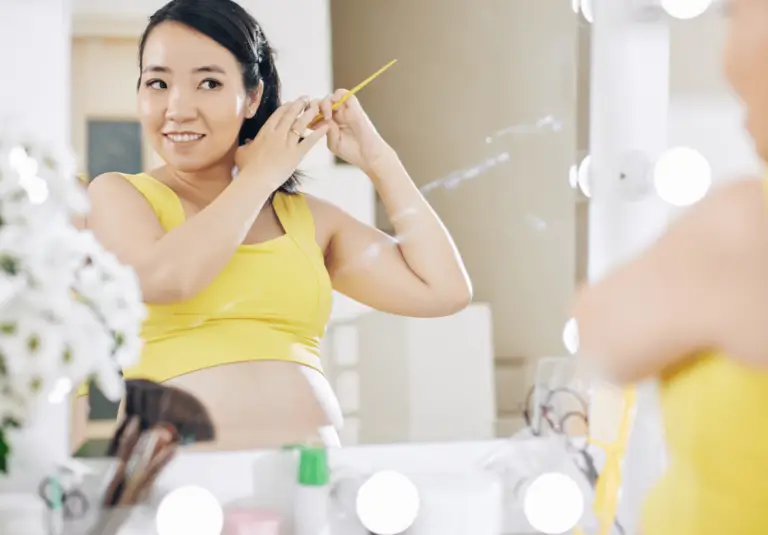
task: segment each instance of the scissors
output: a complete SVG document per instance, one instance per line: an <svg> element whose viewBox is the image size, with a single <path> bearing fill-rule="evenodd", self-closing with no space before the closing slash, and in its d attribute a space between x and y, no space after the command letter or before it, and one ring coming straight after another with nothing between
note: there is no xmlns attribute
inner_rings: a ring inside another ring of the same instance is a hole
<svg viewBox="0 0 768 535"><path fill-rule="evenodd" d="M76 489L66 489L58 479L54 477L47 477L39 484L38 493L51 511L62 511L64 517L68 519L76 519L83 518L88 510L88 500L82 492Z"/></svg>

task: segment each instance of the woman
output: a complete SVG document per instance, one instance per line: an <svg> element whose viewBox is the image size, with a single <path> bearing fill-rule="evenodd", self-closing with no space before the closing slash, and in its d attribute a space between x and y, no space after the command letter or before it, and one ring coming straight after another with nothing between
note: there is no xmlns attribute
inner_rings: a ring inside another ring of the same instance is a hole
<svg viewBox="0 0 768 535"><path fill-rule="evenodd" d="M166 165L135 177L110 172L95 179L88 189L93 206L86 223L106 247L137 271L150 312L144 331L145 347L140 364L124 375L166 382L191 392L208 406L219 436L215 448L271 447L316 437L320 427L340 425L340 414L319 363L319 344L330 314L332 289L383 312L418 317L437 317L456 313L471 301L471 285L451 237L409 177L393 149L379 135L354 96L333 112L332 106L347 93L341 89L323 100L300 99L280 105L280 83L271 48L259 24L241 7L231 0L173 0L153 15L140 42L139 111L143 130ZM332 153L365 171L371 179L393 223L397 235L394 239L360 222L332 204L299 192L298 165L310 149L324 137Z"/></svg>
<svg viewBox="0 0 768 535"><path fill-rule="evenodd" d="M768 181L741 180L718 189L669 227L668 232L649 250L577 296L574 313L579 326L580 352L598 360L616 379L630 383L655 375L662 377L661 394L671 461L667 474L649 498L643 520L643 535L763 535L768 532L768 425L764 422L768 406L768 231ZM768 159L768 0L729 0L731 15L724 59L727 78L746 106L747 128L762 159Z"/></svg>

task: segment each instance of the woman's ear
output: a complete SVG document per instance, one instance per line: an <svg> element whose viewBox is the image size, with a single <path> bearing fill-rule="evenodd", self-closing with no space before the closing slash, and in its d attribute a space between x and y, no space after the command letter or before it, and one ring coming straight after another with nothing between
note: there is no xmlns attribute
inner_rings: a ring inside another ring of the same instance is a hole
<svg viewBox="0 0 768 535"><path fill-rule="evenodd" d="M263 93L264 85L263 81L259 81L258 87L254 91L249 92L248 97L248 109L247 116L249 119L254 117L258 110L262 97Z"/></svg>

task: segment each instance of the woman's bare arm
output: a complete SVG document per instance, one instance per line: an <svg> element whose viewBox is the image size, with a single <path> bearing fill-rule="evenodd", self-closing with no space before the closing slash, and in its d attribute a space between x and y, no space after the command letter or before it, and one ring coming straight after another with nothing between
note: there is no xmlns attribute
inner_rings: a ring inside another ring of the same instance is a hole
<svg viewBox="0 0 768 535"><path fill-rule="evenodd" d="M191 298L209 285L226 265L247 234L264 204L272 193L273 188L264 182L242 178L234 181L208 206L176 228L166 233L149 203L121 174L109 173L95 179L89 186L91 209L86 223L104 247L116 254L119 260L135 269L140 280L145 302L152 304L168 304Z"/></svg>
<svg viewBox="0 0 768 535"><path fill-rule="evenodd" d="M436 317L449 315L464 309L472 301L472 286L461 257L447 229L413 182L393 151L388 157L384 158L370 174L395 230L395 237L390 236L357 220L336 207L315 199L310 203L332 223L333 230L326 261L335 289L356 300L381 311L412 317Z"/></svg>
<svg viewBox="0 0 768 535"><path fill-rule="evenodd" d="M578 324L580 353L601 363L604 370L618 380L635 381L655 374L680 360L700 351L716 349L749 363L768 367L768 328L764 325L768 314L768 218L765 193L761 181L749 180L730 184L717 190L671 225L668 231L650 248L597 283L581 290L576 297L573 312Z"/></svg>
<svg viewBox="0 0 768 535"><path fill-rule="evenodd" d="M74 396L72 402L72 412L70 442L70 450L73 454L80 449L86 441L87 437L87 429L90 409L88 395L82 396Z"/></svg>

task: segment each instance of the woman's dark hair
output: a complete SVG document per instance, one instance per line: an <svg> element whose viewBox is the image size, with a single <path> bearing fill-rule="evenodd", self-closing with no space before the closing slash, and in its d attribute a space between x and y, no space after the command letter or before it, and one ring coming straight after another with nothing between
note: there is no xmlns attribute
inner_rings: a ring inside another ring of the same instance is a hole
<svg viewBox="0 0 768 535"><path fill-rule="evenodd" d="M255 91L263 81L263 93L256 115L244 121L238 137L238 144L242 146L248 139L253 139L272 114L281 106L281 84L275 63L275 55L260 25L244 8L232 0L172 0L152 15L140 41L139 48L139 67L143 69L143 54L146 42L152 30L163 22L174 22L182 24L214 40L232 53L241 66L243 74L243 80L246 91ZM290 194L298 193L300 173L295 171L278 190Z"/></svg>

